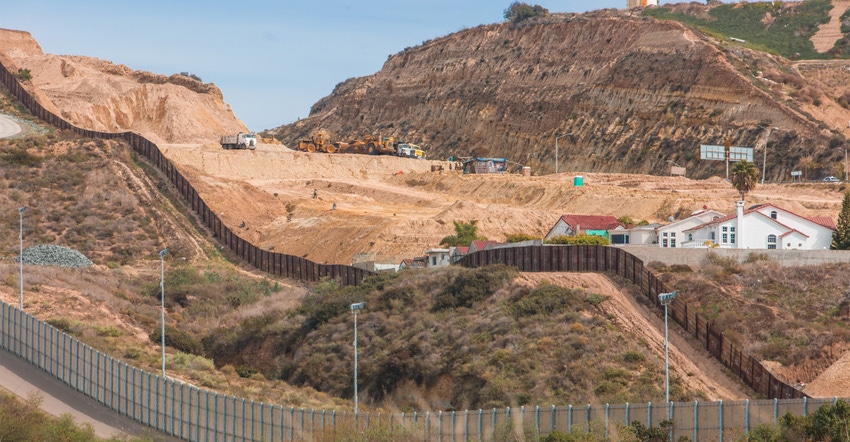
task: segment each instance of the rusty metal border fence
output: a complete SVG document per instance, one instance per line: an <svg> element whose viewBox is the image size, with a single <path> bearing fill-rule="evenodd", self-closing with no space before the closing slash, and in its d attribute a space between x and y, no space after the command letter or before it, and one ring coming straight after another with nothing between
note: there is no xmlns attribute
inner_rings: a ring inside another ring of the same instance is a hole
<svg viewBox="0 0 850 442"><path fill-rule="evenodd" d="M128 143L138 155L142 156L160 171L171 182L202 225L209 229L213 237L247 263L262 271L283 277L312 282L316 282L323 278L335 279L340 285L357 285L366 277L374 274L374 272L346 265L332 264L321 264L296 256L264 250L242 238L223 223L215 212L211 210L194 188L162 153L156 144L133 132L112 133L95 131L80 128L73 125L46 109L18 82L17 78L0 63L0 80L14 97L19 100L35 116L49 124L63 130L69 130L87 138L119 139Z"/></svg>
<svg viewBox="0 0 850 442"><path fill-rule="evenodd" d="M481 251L463 257L457 264L468 267L475 267L499 263L513 266L524 272L611 272L633 282L648 302L660 309L659 294L671 291L666 285L644 266L641 260L623 249L607 246L583 246L545 245L510 248L500 248ZM727 339L681 297L677 297L668 308L669 316L745 383L766 398L791 399L808 397L805 393L773 376L759 361L746 354Z"/></svg>
<svg viewBox="0 0 850 442"><path fill-rule="evenodd" d="M430 440L459 436L497 439L497 433L513 423L525 427L530 421L539 436L557 428L568 431L604 420L606 428L615 423L631 423L631 416L645 416L647 425L656 424L665 417L675 418L677 431L693 431L694 440L721 437L727 430L749 430L752 423L775 422L781 410L806 415L809 405L825 404L831 401L811 400L804 393L772 376L759 362L737 348L680 297L668 307L669 315L737 376L756 391L773 401L693 403L568 407L453 412L364 414L358 420L343 412L286 408L219 394L151 374L103 354L56 329L4 303L0 303L0 346L59 378L68 385L117 412L175 436L193 441L248 437L253 440L310 440L343 431L351 431L382 423L401 426ZM218 218L192 186L154 143L133 132L109 133L77 128L46 109L20 85L16 77L0 62L0 81L35 116L59 129L70 130L84 137L123 140L167 177L203 226L221 243L241 259L260 270L284 277L307 281L329 277L344 285L356 285L373 272L349 266L319 264L302 258L261 249L237 235ZM531 246L480 251L465 257L458 263L469 268L503 262L525 272L612 272L634 283L649 302L659 306L657 295L670 290L633 255L619 248L596 246Z"/></svg>

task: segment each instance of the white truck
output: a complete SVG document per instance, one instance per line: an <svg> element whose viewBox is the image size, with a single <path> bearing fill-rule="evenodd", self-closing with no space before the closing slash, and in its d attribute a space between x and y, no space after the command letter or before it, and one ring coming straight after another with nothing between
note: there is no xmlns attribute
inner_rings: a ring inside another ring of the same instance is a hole
<svg viewBox="0 0 850 442"><path fill-rule="evenodd" d="M253 150L256 149L257 141L256 134L252 133L243 133L241 132L236 135L226 135L221 137L220 142L223 149L249 149Z"/></svg>
<svg viewBox="0 0 850 442"><path fill-rule="evenodd" d="M396 147L396 155L402 157L424 159L424 150L420 149L418 145L407 143L401 142Z"/></svg>

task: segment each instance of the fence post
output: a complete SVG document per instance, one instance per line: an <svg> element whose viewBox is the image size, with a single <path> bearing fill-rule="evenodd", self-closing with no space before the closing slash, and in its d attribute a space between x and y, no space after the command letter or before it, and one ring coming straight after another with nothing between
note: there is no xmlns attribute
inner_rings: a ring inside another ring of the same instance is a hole
<svg viewBox="0 0 850 442"><path fill-rule="evenodd" d="M539 441L540 435L540 431L539 414L539 410L540 408L538 404L535 409L535 436Z"/></svg>
<svg viewBox="0 0 850 442"><path fill-rule="evenodd" d="M457 413L453 410L451 413L451 438L452 442L456 441L455 440L455 430L456 422L455 418Z"/></svg>
<svg viewBox="0 0 850 442"><path fill-rule="evenodd" d="M482 441L483 423L483 410L479 408L478 413L478 441L480 442Z"/></svg>
<svg viewBox="0 0 850 442"><path fill-rule="evenodd" d="M778 398L774 398L773 417L774 425L778 424L777 423L778 417Z"/></svg>
<svg viewBox="0 0 850 442"><path fill-rule="evenodd" d="M573 407L571 403L568 407L568 423L567 432L571 434L572 429L572 425Z"/></svg>
<svg viewBox="0 0 850 442"><path fill-rule="evenodd" d="M723 442L723 403L722 398L719 402L718 406L719 410L719 442Z"/></svg>
<svg viewBox="0 0 850 442"><path fill-rule="evenodd" d="M693 423L694 432L693 437L693 441L698 441L698 401L694 401Z"/></svg>
<svg viewBox="0 0 850 442"><path fill-rule="evenodd" d="M491 426L492 436L495 441L496 435L496 410L495 406L492 410L491 421Z"/></svg>
<svg viewBox="0 0 850 442"><path fill-rule="evenodd" d="M441 410L439 411L438 412L438 440L442 442L442 410Z"/></svg>
<svg viewBox="0 0 850 442"><path fill-rule="evenodd" d="M556 425L556 406L552 404L551 409L551 428L550 432L554 432Z"/></svg>
<svg viewBox="0 0 850 442"><path fill-rule="evenodd" d="M651 427L651 402L648 402L647 405L647 427Z"/></svg>
<svg viewBox="0 0 850 442"><path fill-rule="evenodd" d="M609 403L605 403L605 435L606 439L609 438L609 419L610 407Z"/></svg>
<svg viewBox="0 0 850 442"><path fill-rule="evenodd" d="M469 415L468 410L465 410L464 419L465 420L464 425L464 441L468 441L469 439L469 422L468 415ZM402 412L402 419L404 415Z"/></svg>
<svg viewBox="0 0 850 442"><path fill-rule="evenodd" d="M745 434L748 435L750 426L749 423L749 399L745 399L745 414L744 418Z"/></svg>

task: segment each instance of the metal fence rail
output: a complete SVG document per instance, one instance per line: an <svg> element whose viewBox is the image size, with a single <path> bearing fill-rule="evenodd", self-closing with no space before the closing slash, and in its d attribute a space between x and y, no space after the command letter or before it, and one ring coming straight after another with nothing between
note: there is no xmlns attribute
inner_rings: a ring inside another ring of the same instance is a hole
<svg viewBox="0 0 850 442"><path fill-rule="evenodd" d="M310 410L260 403L216 392L152 374L104 354L57 329L6 303L0 303L0 346L59 379L67 385L114 411L170 435L190 441L223 441L242 440L275 442L288 441L332 440L335 434L345 434L377 427L402 429L427 441L472 440L500 440L519 432L532 440L556 429L567 432L593 431L611 436L633 421L656 427L664 420L672 418L674 440L683 435L694 440L715 440L747 433L758 425L776 423L779 416L789 412L795 415L806 415L824 404L833 404L838 399L781 399L752 401L598 405L507 408L503 409L399 413L360 413L356 421L351 413L322 410Z"/></svg>
<svg viewBox="0 0 850 442"><path fill-rule="evenodd" d="M4 303L0 309L0 345L109 408L169 434L191 441L228 440L312 440L320 434L360 430L375 425L401 426L424 436L425 440L492 439L507 431L530 431L543 435L555 428L567 431L602 424L605 431L632 422L634 416L646 416L646 425L656 425L662 420L672 416L678 433L693 430L694 440L715 439L730 431L745 432L757 424L774 420L786 411L801 415L826 401L808 399L805 394L773 377L762 365L729 342L679 297L670 305L670 316L756 391L775 400L725 403L661 404L538 408L532 409L395 414L361 414L356 421L347 413L286 408L223 395L146 372L106 355ZM134 132L110 133L80 129L44 108L1 63L0 81L31 113L49 124L88 137L123 140L167 177L203 226L225 247L254 267L274 275L314 282L327 276L344 285L356 285L373 272L349 266L320 264L298 257L260 249L228 228L155 144ZM595 246L532 246L481 251L464 258L461 264L470 267L498 263L513 265L526 272L555 271L581 271L612 272L634 282L651 303L658 303L657 295L670 290L644 266L642 261L621 249Z"/></svg>

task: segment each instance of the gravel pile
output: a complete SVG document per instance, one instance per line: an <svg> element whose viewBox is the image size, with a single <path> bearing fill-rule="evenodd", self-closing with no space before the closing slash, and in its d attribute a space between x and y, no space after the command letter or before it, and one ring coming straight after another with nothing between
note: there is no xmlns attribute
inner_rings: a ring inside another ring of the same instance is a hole
<svg viewBox="0 0 850 442"><path fill-rule="evenodd" d="M87 267L93 265L92 261L79 252L69 248L55 245L37 245L23 250L23 264L33 265L80 268ZM15 262L20 262L20 258L15 257Z"/></svg>

